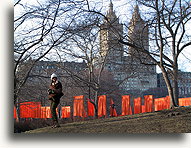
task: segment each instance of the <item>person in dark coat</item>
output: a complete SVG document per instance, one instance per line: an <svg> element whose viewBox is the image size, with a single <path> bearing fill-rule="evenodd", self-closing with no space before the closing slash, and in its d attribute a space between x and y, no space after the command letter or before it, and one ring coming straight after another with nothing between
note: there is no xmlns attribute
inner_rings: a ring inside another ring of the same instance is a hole
<svg viewBox="0 0 191 148"><path fill-rule="evenodd" d="M57 113L56 114L56 109L58 106L60 102L60 98L63 96L62 89L62 85L60 81L58 81L58 78L56 74L54 72L51 76L51 83L48 90L48 97L50 101L50 107L52 116L53 124L52 128L55 128L60 127L58 120Z"/></svg>

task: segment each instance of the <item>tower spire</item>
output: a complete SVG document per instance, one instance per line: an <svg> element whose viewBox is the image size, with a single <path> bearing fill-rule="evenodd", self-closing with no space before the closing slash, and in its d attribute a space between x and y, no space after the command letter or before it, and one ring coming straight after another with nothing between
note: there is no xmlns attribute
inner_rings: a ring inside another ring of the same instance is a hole
<svg viewBox="0 0 191 148"><path fill-rule="evenodd" d="M114 10L113 9L113 5L112 0L110 0L109 7L109 8L107 12L106 16L110 22L115 21L116 22L117 21L118 23L118 19L116 15Z"/></svg>
<svg viewBox="0 0 191 148"><path fill-rule="evenodd" d="M112 14L113 12L113 5L112 0L110 0L109 9L108 13Z"/></svg>
<svg viewBox="0 0 191 148"><path fill-rule="evenodd" d="M113 5L112 0L110 0L110 6L109 4L110 9L114 10L113 9Z"/></svg>
<svg viewBox="0 0 191 148"><path fill-rule="evenodd" d="M141 20L141 18L138 5L136 4L134 8L134 10L132 18L134 21L137 20Z"/></svg>

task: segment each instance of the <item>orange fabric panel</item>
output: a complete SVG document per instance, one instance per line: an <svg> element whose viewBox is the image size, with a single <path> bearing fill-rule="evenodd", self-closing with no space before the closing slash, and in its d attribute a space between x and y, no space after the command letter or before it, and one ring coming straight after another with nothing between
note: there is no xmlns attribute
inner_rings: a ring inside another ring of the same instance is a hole
<svg viewBox="0 0 191 148"><path fill-rule="evenodd" d="M106 116L106 95L102 95L98 97L98 117Z"/></svg>
<svg viewBox="0 0 191 148"><path fill-rule="evenodd" d="M14 113L14 117L16 120L17 116L16 107L14 105L14 111L13 109Z"/></svg>
<svg viewBox="0 0 191 148"><path fill-rule="evenodd" d="M29 110L31 110L26 104L22 103L20 105L20 117L23 118L31 118L32 117L31 113L33 113Z"/></svg>
<svg viewBox="0 0 191 148"><path fill-rule="evenodd" d="M177 99L179 100L179 106L190 106L191 104L191 97L187 98L181 98Z"/></svg>
<svg viewBox="0 0 191 148"><path fill-rule="evenodd" d="M41 103L39 102L35 102L35 107L37 108L34 108L34 112L35 116L34 118L40 118L41 116Z"/></svg>
<svg viewBox="0 0 191 148"><path fill-rule="evenodd" d="M117 117L118 116L116 111L115 106L113 99L110 99L110 117Z"/></svg>
<svg viewBox="0 0 191 148"><path fill-rule="evenodd" d="M122 114L120 115L128 115L132 114L132 110L130 104L130 96L129 95L126 95L122 96Z"/></svg>
<svg viewBox="0 0 191 148"><path fill-rule="evenodd" d="M41 107L41 118L46 118L46 107Z"/></svg>
<svg viewBox="0 0 191 148"><path fill-rule="evenodd" d="M141 109L142 111L142 106L140 105L142 105L141 101L141 97L137 97L139 98L134 99L134 114L138 114L142 112Z"/></svg>
<svg viewBox="0 0 191 148"><path fill-rule="evenodd" d="M144 96L144 102L145 104L144 103L145 107L145 112L152 112L153 110L153 95L148 95Z"/></svg>
<svg viewBox="0 0 191 148"><path fill-rule="evenodd" d="M91 103L90 99L88 99L87 104L88 112L88 116L94 116L95 114L95 109L93 103Z"/></svg>
<svg viewBox="0 0 191 148"><path fill-rule="evenodd" d="M70 106L66 106L62 107L62 116L60 117L65 118L70 118L71 109Z"/></svg>
<svg viewBox="0 0 191 148"><path fill-rule="evenodd" d="M167 97L157 98L154 99L154 110L157 111L165 109L169 109L170 107L170 98L168 95Z"/></svg>
<svg viewBox="0 0 191 148"><path fill-rule="evenodd" d="M74 96L73 109L73 116L85 117L86 115L84 108L84 102L83 97L85 96L82 95L80 96Z"/></svg>
<svg viewBox="0 0 191 148"><path fill-rule="evenodd" d="M41 107L41 118L51 118L52 117L50 107L48 106L44 107Z"/></svg>
<svg viewBox="0 0 191 148"><path fill-rule="evenodd" d="M156 111L160 110L159 107L159 100L160 99L156 98L154 100L154 111Z"/></svg>
<svg viewBox="0 0 191 148"><path fill-rule="evenodd" d="M143 114L144 112L145 114L145 105L142 105L142 110L141 108Z"/></svg>
<svg viewBox="0 0 191 148"><path fill-rule="evenodd" d="M41 103L39 102L22 102L24 103L20 103L20 117L23 118L39 118L41 117L40 112L41 114Z"/></svg>
<svg viewBox="0 0 191 148"><path fill-rule="evenodd" d="M154 110L157 111L165 109L164 108L165 102L165 98L164 97L162 98L155 98L154 101Z"/></svg>
<svg viewBox="0 0 191 148"><path fill-rule="evenodd" d="M165 99L166 106L165 109L170 109L170 96L166 96Z"/></svg>

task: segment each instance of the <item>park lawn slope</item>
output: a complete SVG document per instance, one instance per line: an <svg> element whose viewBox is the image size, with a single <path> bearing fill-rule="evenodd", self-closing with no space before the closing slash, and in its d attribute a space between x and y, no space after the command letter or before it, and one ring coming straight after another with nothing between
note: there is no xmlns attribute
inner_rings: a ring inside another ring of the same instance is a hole
<svg viewBox="0 0 191 148"><path fill-rule="evenodd" d="M149 113L145 113L132 115L115 117L109 118L105 118L86 121L76 122L69 123L63 124L62 123L60 128L53 128L49 127L41 128L25 132L26 133L72 133L70 134L77 133L98 134L111 134L132 133L187 133L191 132L191 107L180 107L178 108L172 109L155 112Z"/></svg>

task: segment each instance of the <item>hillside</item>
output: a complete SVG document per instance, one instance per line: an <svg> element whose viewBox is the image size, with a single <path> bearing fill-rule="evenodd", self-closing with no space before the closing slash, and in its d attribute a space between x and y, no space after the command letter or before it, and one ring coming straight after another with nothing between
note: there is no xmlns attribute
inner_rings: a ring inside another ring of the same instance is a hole
<svg viewBox="0 0 191 148"><path fill-rule="evenodd" d="M145 113L132 115L115 117L111 118L105 118L86 121L76 122L71 123L61 124L61 128L53 128L49 127L41 128L25 132L26 133L91 133L95 134L99 133L104 134L137 133L187 133L191 132L191 107L181 107L173 109L167 110L166 110L150 113Z"/></svg>

